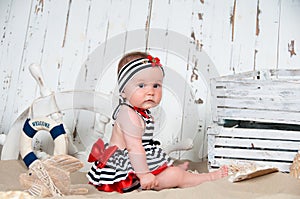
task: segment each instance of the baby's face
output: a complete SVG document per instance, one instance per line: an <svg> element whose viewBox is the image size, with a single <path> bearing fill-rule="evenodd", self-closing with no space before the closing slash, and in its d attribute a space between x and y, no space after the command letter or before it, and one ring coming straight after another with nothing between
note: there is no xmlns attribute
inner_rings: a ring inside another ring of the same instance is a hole
<svg viewBox="0 0 300 199"><path fill-rule="evenodd" d="M162 91L163 75L162 70L158 67L151 67L142 70L136 74L135 75L127 84L124 90L124 94L126 99L128 100L131 105L140 108L147 109L152 108L156 106L160 103L162 95Z"/></svg>

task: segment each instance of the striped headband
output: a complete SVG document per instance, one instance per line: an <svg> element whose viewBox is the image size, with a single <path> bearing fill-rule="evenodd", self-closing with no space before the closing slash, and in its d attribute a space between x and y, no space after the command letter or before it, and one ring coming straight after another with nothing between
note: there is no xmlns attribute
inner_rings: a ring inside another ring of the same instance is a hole
<svg viewBox="0 0 300 199"><path fill-rule="evenodd" d="M147 58L139 58L132 61L123 66L121 70L120 70L118 74L118 78L119 92L121 93L124 89L124 88L128 81L132 79L135 74L144 69L152 67L157 67L161 68L164 77L164 71L161 64L160 65L160 60L156 57L154 58L150 55L148 55Z"/></svg>

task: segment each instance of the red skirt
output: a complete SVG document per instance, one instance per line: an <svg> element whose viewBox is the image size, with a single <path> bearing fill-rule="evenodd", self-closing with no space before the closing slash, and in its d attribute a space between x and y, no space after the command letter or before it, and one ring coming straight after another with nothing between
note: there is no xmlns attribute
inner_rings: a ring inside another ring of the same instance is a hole
<svg viewBox="0 0 300 199"><path fill-rule="evenodd" d="M139 180L135 173L129 173L126 179L112 184L104 184L95 186L99 191L112 192L117 191L115 192L124 193L129 192L140 188L140 185ZM157 175L163 171L168 167L165 163L164 165L163 165L157 169L151 172L153 175ZM89 184L91 184L90 182Z"/></svg>

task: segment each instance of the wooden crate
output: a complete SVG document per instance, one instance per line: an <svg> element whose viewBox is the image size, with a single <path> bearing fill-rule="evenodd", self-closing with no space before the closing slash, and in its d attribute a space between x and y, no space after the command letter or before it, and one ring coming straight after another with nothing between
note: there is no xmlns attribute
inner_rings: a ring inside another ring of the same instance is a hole
<svg viewBox="0 0 300 199"><path fill-rule="evenodd" d="M210 164L209 168L216 168L224 164L231 164L236 162L253 161L259 164L275 166L287 173L295 155L300 148L300 70L269 70L267 71L256 71L229 76L216 78L212 80L211 88L212 96L212 108L213 122L208 131L208 160Z"/></svg>

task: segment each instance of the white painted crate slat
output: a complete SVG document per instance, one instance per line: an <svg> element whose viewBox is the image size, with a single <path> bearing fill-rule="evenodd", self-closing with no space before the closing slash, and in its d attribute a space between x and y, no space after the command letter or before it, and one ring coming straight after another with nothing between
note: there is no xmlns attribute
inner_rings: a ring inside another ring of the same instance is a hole
<svg viewBox="0 0 300 199"><path fill-rule="evenodd" d="M262 110L254 109L252 110L248 109L244 109L238 108L240 109L230 108L225 108L223 109L218 109L217 113L219 118L220 123L223 120L242 120L255 121L275 123L300 124L299 123L300 117L299 113L284 111L278 111Z"/></svg>
<svg viewBox="0 0 300 199"><path fill-rule="evenodd" d="M253 138L263 139L276 140L297 140L300 142L299 137L300 139L300 132L298 131L288 131L269 129L261 129L241 128L231 128L215 127L214 129L214 133L210 130L210 134L214 134L219 137L226 137ZM300 149L300 144L299 147Z"/></svg>
<svg viewBox="0 0 300 199"><path fill-rule="evenodd" d="M230 164L237 161L252 161L260 164L276 166L281 171L289 172L289 168L295 155L300 148L300 70L269 70L267 71L253 71L235 75L220 77L213 79L211 85L213 122L211 126L208 130L208 159L210 164L210 168L218 167L223 164ZM254 126L243 126L240 122L255 124ZM233 126L227 125L228 121L231 122Z"/></svg>
<svg viewBox="0 0 300 199"><path fill-rule="evenodd" d="M248 139L232 138L228 139L228 137L217 137L215 141L215 146L226 147L236 147L247 148L253 150L255 149L253 148L258 148L268 150L274 150L281 149L298 151L300 143L300 142L296 142L281 140L268 140L252 139Z"/></svg>
<svg viewBox="0 0 300 199"><path fill-rule="evenodd" d="M300 96L299 97L299 98L296 97L292 99L287 102L286 103L284 99L279 101L277 101L270 99L264 99L264 102L262 102L258 98L255 102L253 99L245 99L241 101L240 99L236 99L232 98L233 99L221 98L217 99L217 103L221 105L223 104L229 106L227 107L241 108L250 109L265 110L266 108L272 111L279 111L283 109L284 107L285 111L293 112L298 113L296 112L298 111L293 108L298 105ZM270 106L266 107L265 105L266 102L268 102Z"/></svg>
<svg viewBox="0 0 300 199"><path fill-rule="evenodd" d="M264 157L260 160L273 160L288 161L294 158L295 154L290 153L285 151L277 151L257 150L241 149L219 148L215 148L215 152L217 153L219 157L226 157L224 158L230 157L233 159L244 158L242 159L255 160L260 158L258 157Z"/></svg>
<svg viewBox="0 0 300 199"><path fill-rule="evenodd" d="M218 167L226 162L227 163L232 163L233 161L248 160L264 165L266 164L278 167L281 171L288 172L293 159L300 147L300 131L273 130L267 129L254 129L232 128L227 128L219 126L208 130L208 138L209 142L208 145L209 149L208 154L208 158L210 163L210 167Z"/></svg>
<svg viewBox="0 0 300 199"><path fill-rule="evenodd" d="M266 165L268 166L272 166L277 168L281 171L284 172L288 172L291 165L291 163L277 162L271 161L273 162L267 161L262 161L264 162L260 161L251 160L251 163L253 163L264 166ZM237 163L237 162L244 163L245 160L227 159L219 158L215 158L215 161L218 162L218 165L212 165L211 164L211 168L213 168L213 166L218 167L219 164L220 165L231 165Z"/></svg>
<svg viewBox="0 0 300 199"><path fill-rule="evenodd" d="M285 123L300 124L300 70L291 70L287 71L281 70L275 71L271 70L269 71L257 71L225 77L216 78L212 80L213 106L213 120L216 122L221 122L221 120L229 119L259 121L266 121L278 123Z"/></svg>

